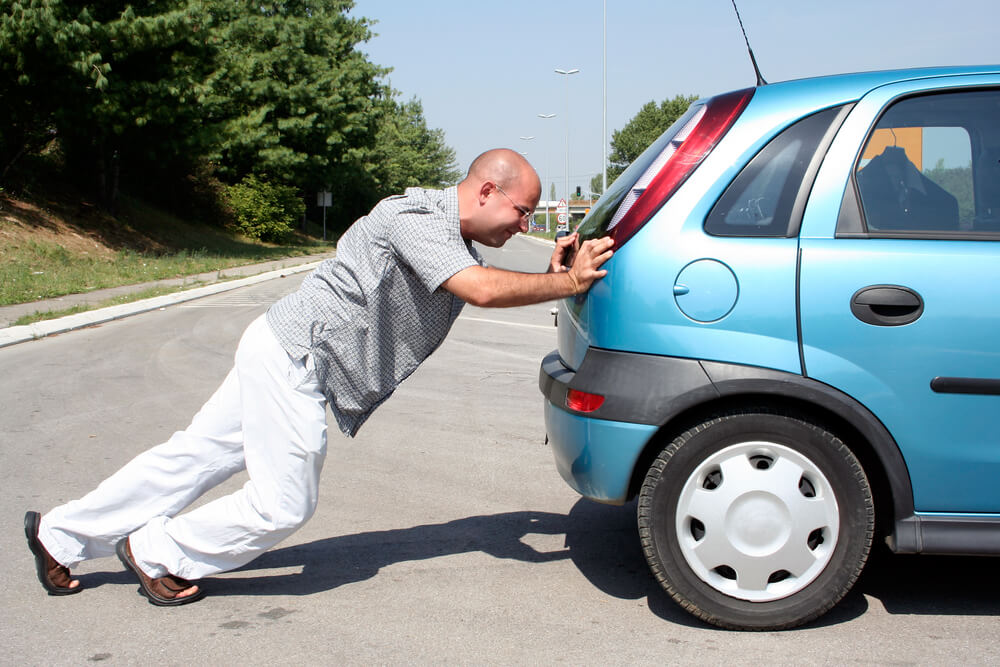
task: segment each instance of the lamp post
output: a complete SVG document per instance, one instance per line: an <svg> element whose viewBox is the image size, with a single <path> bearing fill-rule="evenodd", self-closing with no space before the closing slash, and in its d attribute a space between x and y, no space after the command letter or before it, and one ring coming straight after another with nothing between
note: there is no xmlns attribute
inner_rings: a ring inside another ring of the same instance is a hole
<svg viewBox="0 0 1000 667"><path fill-rule="evenodd" d="M602 95L602 104L603 108L602 119L602 185L601 196L607 191L607 84L607 31L606 0L602 2L603 14L603 45L602 64L603 72Z"/></svg>
<svg viewBox="0 0 1000 667"><path fill-rule="evenodd" d="M569 98L568 89L569 75L579 73L579 69L575 68L570 70L554 69L555 73L565 76L566 84L565 88L566 92L565 97L566 129L566 153L564 178L565 196L568 206L569 198L568 172L569 158L569 124L568 120Z"/></svg>
<svg viewBox="0 0 1000 667"><path fill-rule="evenodd" d="M532 134L531 136L520 136L519 138L524 141L529 141L535 138ZM531 220L529 224L529 234L534 226L534 213L533 211ZM521 154L527 157L527 153L521 151Z"/></svg>
<svg viewBox="0 0 1000 667"><path fill-rule="evenodd" d="M549 210L549 194L545 191L544 195L546 203L545 207L546 215L546 233L550 233ZM541 119L546 120L551 119L556 117L557 114L551 113L549 114L536 114ZM545 172L548 172L548 151L545 152ZM544 184L542 189L544 190Z"/></svg>

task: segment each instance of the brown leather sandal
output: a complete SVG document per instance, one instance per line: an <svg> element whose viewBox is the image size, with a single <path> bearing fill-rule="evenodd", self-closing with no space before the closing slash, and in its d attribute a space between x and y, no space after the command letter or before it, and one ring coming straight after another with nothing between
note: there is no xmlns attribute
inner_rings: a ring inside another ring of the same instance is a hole
<svg viewBox="0 0 1000 667"><path fill-rule="evenodd" d="M49 595L58 596L76 594L83 590L82 584L72 588L68 585L73 581L69 569L58 562L50 555L38 538L41 515L33 510L25 513L24 523L25 533L29 548L34 556L38 579Z"/></svg>
<svg viewBox="0 0 1000 667"><path fill-rule="evenodd" d="M116 552L122 563L138 577L140 585L140 592L147 597L150 603L159 606L177 606L194 602L204 597L204 590L199 588L198 592L192 595L183 597L176 597L179 593L195 584L185 579L169 574L163 577L153 578L144 573L136 563L131 551L128 536L117 543Z"/></svg>

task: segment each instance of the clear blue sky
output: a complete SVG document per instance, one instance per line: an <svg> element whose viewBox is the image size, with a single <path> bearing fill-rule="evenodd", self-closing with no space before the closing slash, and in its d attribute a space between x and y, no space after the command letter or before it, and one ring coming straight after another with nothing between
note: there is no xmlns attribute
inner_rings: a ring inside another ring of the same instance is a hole
<svg viewBox="0 0 1000 667"><path fill-rule="evenodd" d="M526 153L547 184L555 181L560 197L563 193L568 118L570 188L589 187L590 178L602 170L602 0L508 0L502 3L473 0L357 0L352 14L376 20L374 38L359 47L373 63L394 68L388 82L406 98L421 99L429 127L442 128L463 172L474 157L486 149L503 145ZM769 82L834 73L915 66L1000 63L1000 43L996 28L1000 14L999 0L736 0L762 74ZM607 141L646 103L683 94L705 96L754 84L754 77L731 1L610 0L607 4ZM568 77L554 73L555 68L581 70ZM553 120L537 118L542 113L558 114Z"/></svg>

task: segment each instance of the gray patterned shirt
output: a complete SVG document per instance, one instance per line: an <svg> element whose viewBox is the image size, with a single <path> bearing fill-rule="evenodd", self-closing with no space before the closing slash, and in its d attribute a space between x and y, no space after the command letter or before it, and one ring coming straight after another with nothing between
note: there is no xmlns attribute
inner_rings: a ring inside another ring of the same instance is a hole
<svg viewBox="0 0 1000 667"><path fill-rule="evenodd" d="M440 345L465 303L439 286L463 268L484 263L478 253L461 236L456 186L442 191L408 188L405 194L384 199L367 215L356 221L338 241L336 257L325 261L305 279L297 291L279 300L268 310L267 320L284 349L296 360L312 354L317 377L341 430L352 437L375 408Z"/></svg>

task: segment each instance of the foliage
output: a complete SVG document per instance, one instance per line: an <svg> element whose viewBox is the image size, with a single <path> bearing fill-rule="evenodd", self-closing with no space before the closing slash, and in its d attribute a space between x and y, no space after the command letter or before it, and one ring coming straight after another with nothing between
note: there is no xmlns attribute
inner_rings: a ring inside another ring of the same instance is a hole
<svg viewBox="0 0 1000 667"><path fill-rule="evenodd" d="M114 209L122 165L145 165L159 171L176 163L183 156L197 150L199 118L193 93L206 57L204 26L198 21L200 3L193 0L159 0L132 7L106 1L84 4L39 0L5 3L0 20L0 91L5 101L0 123L6 130L0 146L6 169L21 155L57 138L71 167L88 176L106 208Z"/></svg>
<svg viewBox="0 0 1000 667"><path fill-rule="evenodd" d="M230 186L225 193L241 231L249 237L268 242L282 242L291 235L294 225L304 215L305 205L294 188L259 180L255 175L248 175L240 183Z"/></svg>
<svg viewBox="0 0 1000 667"><path fill-rule="evenodd" d="M376 143L371 155L372 172L378 197L384 197L412 186L439 187L453 184L462 176L455 163L455 151L446 145L443 131L439 129L429 129L424 118L422 104L416 98L404 103L399 103L390 95L381 105L377 126Z"/></svg>
<svg viewBox="0 0 1000 667"><path fill-rule="evenodd" d="M252 173L313 192L342 177L343 167L354 151L372 145L376 115L374 104L383 91L377 79L387 71L368 62L354 46L370 38L369 21L346 16L353 3L343 0L250 4L237 0L216 0L208 5L214 60L199 97L205 122L218 138L209 157L219 164L222 176L234 179Z"/></svg>
<svg viewBox="0 0 1000 667"><path fill-rule="evenodd" d="M925 169L923 173L929 178L947 191L957 199L959 207L959 219L962 224L971 224L975 215L972 166L951 168L944 167L944 159L939 159L933 168Z"/></svg>
<svg viewBox="0 0 1000 667"><path fill-rule="evenodd" d="M615 179L652 143L677 120L698 97L678 95L671 99L665 100L658 104L654 101L647 102L634 117L620 130L615 131L612 136L607 179L610 184Z"/></svg>
<svg viewBox="0 0 1000 667"><path fill-rule="evenodd" d="M590 184L590 191L595 195L599 195L603 194L603 173L598 173L591 179ZM610 173L609 176L610 179Z"/></svg>
<svg viewBox="0 0 1000 667"><path fill-rule="evenodd" d="M419 100L400 104L381 79L389 71L373 64L355 47L370 38L370 20L351 16L352 0L313 0L309 2L247 3L236 0L159 0L130 5L104 0L82 3L65 0L0 0L0 180L13 168L34 168L25 158L55 144L68 173L81 174L107 211L116 209L120 189L177 200L194 173L208 194L223 192L215 179L234 184L249 175L305 193L326 189L334 190L336 206L352 219L380 197L412 184L439 186L455 181L454 156L441 131L428 129Z"/></svg>

